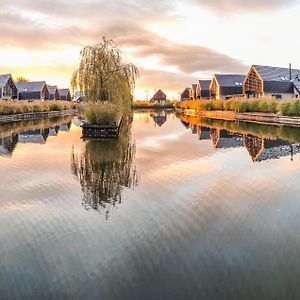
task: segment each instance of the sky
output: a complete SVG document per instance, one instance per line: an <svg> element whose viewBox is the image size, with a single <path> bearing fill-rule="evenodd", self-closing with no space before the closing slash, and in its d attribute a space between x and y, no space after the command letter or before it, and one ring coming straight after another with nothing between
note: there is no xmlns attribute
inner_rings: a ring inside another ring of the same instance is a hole
<svg viewBox="0 0 300 300"><path fill-rule="evenodd" d="M140 74L135 93L135 99L150 99L155 90L161 89L165 91L170 99L176 99L184 88L201 79L210 79L214 73L237 73L246 74L252 64L270 65L286 67L291 62L294 68L300 68L300 43L297 36L298 20L300 13L300 0L188 0L182 1L172 0L109 0L0 0L1 9L0 14L1 24L0 73L11 73L14 77L23 76L32 80L46 80L48 84L54 84L63 87L69 87L71 75L78 65L80 51L84 46L99 43L104 36L109 39L113 39L126 55L125 60L133 63L139 68Z"/></svg>

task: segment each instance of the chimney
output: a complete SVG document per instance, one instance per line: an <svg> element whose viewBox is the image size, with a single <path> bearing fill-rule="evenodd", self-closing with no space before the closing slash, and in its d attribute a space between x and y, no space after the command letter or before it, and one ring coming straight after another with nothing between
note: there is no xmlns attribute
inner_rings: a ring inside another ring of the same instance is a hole
<svg viewBox="0 0 300 300"><path fill-rule="evenodd" d="M292 78L292 65L290 62L289 67L289 79L291 82Z"/></svg>

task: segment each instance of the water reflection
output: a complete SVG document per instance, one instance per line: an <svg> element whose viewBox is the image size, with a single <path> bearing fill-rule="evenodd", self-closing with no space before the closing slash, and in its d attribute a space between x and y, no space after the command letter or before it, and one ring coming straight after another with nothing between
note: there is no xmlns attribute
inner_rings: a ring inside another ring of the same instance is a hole
<svg viewBox="0 0 300 300"><path fill-rule="evenodd" d="M12 156L19 143L41 144L45 144L49 136L58 136L59 131L64 131L67 127L70 131L71 125L72 116L64 116L64 117L45 119L37 120L25 121L3 124L0 127L0 156L8 157Z"/></svg>
<svg viewBox="0 0 300 300"><path fill-rule="evenodd" d="M292 161L295 154L300 153L300 128L285 126L275 126L250 123L205 119L192 116L181 115L180 118L181 122L185 128L190 129L192 134L197 134L199 140L211 140L214 148L217 149L226 149L242 147L246 148L253 162L260 162L290 156Z"/></svg>
<svg viewBox="0 0 300 300"><path fill-rule="evenodd" d="M83 151L78 154L73 149L72 158L72 171L81 184L82 194L82 204L87 209L94 209L105 215L107 220L111 209L122 203L122 193L124 188L134 188L138 183L138 178L134 162L135 156L135 145L131 140L131 133L130 120L127 120L123 125L118 139L106 140L87 140Z"/></svg>

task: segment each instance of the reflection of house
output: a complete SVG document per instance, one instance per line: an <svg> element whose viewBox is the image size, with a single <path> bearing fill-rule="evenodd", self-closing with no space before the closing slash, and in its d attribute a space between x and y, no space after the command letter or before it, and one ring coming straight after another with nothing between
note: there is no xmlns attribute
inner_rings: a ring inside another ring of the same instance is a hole
<svg viewBox="0 0 300 300"><path fill-rule="evenodd" d="M63 132L69 132L71 128L71 121L68 123L60 125L59 130Z"/></svg>
<svg viewBox="0 0 300 300"><path fill-rule="evenodd" d="M282 157L286 157L289 156L293 157L294 154L300 153L300 145L292 145L288 143L283 140L271 140L265 139L258 137L248 135L244 137L244 145L248 151L251 157L254 162L259 162L274 159L278 159Z"/></svg>
<svg viewBox="0 0 300 300"><path fill-rule="evenodd" d="M49 93L49 99L52 100L59 100L60 98L59 91L57 86L53 86L47 85L47 86Z"/></svg>
<svg viewBox="0 0 300 300"><path fill-rule="evenodd" d="M59 89L58 93L59 91L60 100L65 101L71 101L71 94L69 89Z"/></svg>
<svg viewBox="0 0 300 300"><path fill-rule="evenodd" d="M244 82L243 89L246 96L250 98L255 97L262 97L280 99L286 99L295 97L299 97L300 89L300 70L294 69L273 67L267 66L253 65L250 70Z"/></svg>
<svg viewBox="0 0 300 300"><path fill-rule="evenodd" d="M160 111L162 112L157 112L150 114L156 124L160 127L167 121L167 113L166 115L165 111Z"/></svg>
<svg viewBox="0 0 300 300"><path fill-rule="evenodd" d="M35 82L21 82L16 84L18 91L18 96L19 100L48 100L49 98L49 92L45 81L39 81Z"/></svg>
<svg viewBox="0 0 300 300"><path fill-rule="evenodd" d="M185 89L181 94L181 101L186 101L190 100L190 88L185 88Z"/></svg>
<svg viewBox="0 0 300 300"><path fill-rule="evenodd" d="M211 80L210 91L210 95L212 99L223 100L233 98L243 97L243 82L245 78L245 76L244 75L236 74L214 74L212 82Z"/></svg>
<svg viewBox="0 0 300 300"><path fill-rule="evenodd" d="M11 156L18 142L18 135L8 135L10 136L0 138L0 156Z"/></svg>
<svg viewBox="0 0 300 300"><path fill-rule="evenodd" d="M197 131L198 136L199 140L209 140L211 139L210 134L210 128L198 126Z"/></svg>
<svg viewBox="0 0 300 300"><path fill-rule="evenodd" d="M192 134L197 134L197 126L195 125L191 125L191 128Z"/></svg>
<svg viewBox="0 0 300 300"><path fill-rule="evenodd" d="M197 84L192 84L191 88L190 89L190 99L192 100L196 100L196 96Z"/></svg>
<svg viewBox="0 0 300 300"><path fill-rule="evenodd" d="M190 124L189 123L182 120L180 120L183 125L186 129L189 129L190 128Z"/></svg>
<svg viewBox="0 0 300 300"><path fill-rule="evenodd" d="M49 136L57 136L59 131L59 126L54 126L56 127L49 128Z"/></svg>
<svg viewBox="0 0 300 300"><path fill-rule="evenodd" d="M214 147L218 149L225 148L231 148L242 147L243 145L243 140L242 136L241 136L227 132L229 131L214 129L212 128L210 131L210 136L212 140Z"/></svg>
<svg viewBox="0 0 300 300"><path fill-rule="evenodd" d="M154 95L150 101L150 102L159 104L164 105L166 104L166 100L167 100L166 94L159 89Z"/></svg>
<svg viewBox="0 0 300 300"><path fill-rule="evenodd" d="M196 98L199 99L210 99L210 88L211 80L199 80L197 85L196 94Z"/></svg>
<svg viewBox="0 0 300 300"><path fill-rule="evenodd" d="M4 75L0 75L0 100L8 100L17 98L17 96L18 94L16 85L11 75L9 74L2 74Z"/></svg>
<svg viewBox="0 0 300 300"><path fill-rule="evenodd" d="M42 144L46 143L49 133L49 129L36 129L38 130L24 132L19 134L19 142L22 143L31 143Z"/></svg>

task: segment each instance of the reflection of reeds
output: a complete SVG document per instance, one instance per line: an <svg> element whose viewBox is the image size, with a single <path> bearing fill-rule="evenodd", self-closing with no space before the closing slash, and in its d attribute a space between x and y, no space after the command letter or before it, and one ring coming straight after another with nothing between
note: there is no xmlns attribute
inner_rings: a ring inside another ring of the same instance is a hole
<svg viewBox="0 0 300 300"><path fill-rule="evenodd" d="M5 136L8 134L17 134L23 132L29 131L33 131L37 129L42 129L54 127L58 125L59 125L71 122L72 118L72 116L64 116L60 117L48 118L33 120L29 120L16 122L1 124L0 127L0 136Z"/></svg>
<svg viewBox="0 0 300 300"><path fill-rule="evenodd" d="M181 121L189 124L204 127L214 128L222 130L223 129L240 134L252 135L263 138L274 139L281 139L287 141L291 143L300 143L300 128L294 127L284 126L268 125L252 123L244 122L237 122L221 120L211 119L205 119L195 116L181 115L180 117Z"/></svg>
<svg viewBox="0 0 300 300"><path fill-rule="evenodd" d="M86 209L91 208L105 214L107 218L111 209L121 202L123 188L134 188L138 183L138 178L135 165L134 167L135 145L131 143L130 132L130 128L126 123L122 128L118 140L111 140L99 141L91 140L86 142L85 149L82 153L76 154L73 150L72 157L72 171L81 184L82 194L82 203Z"/></svg>

